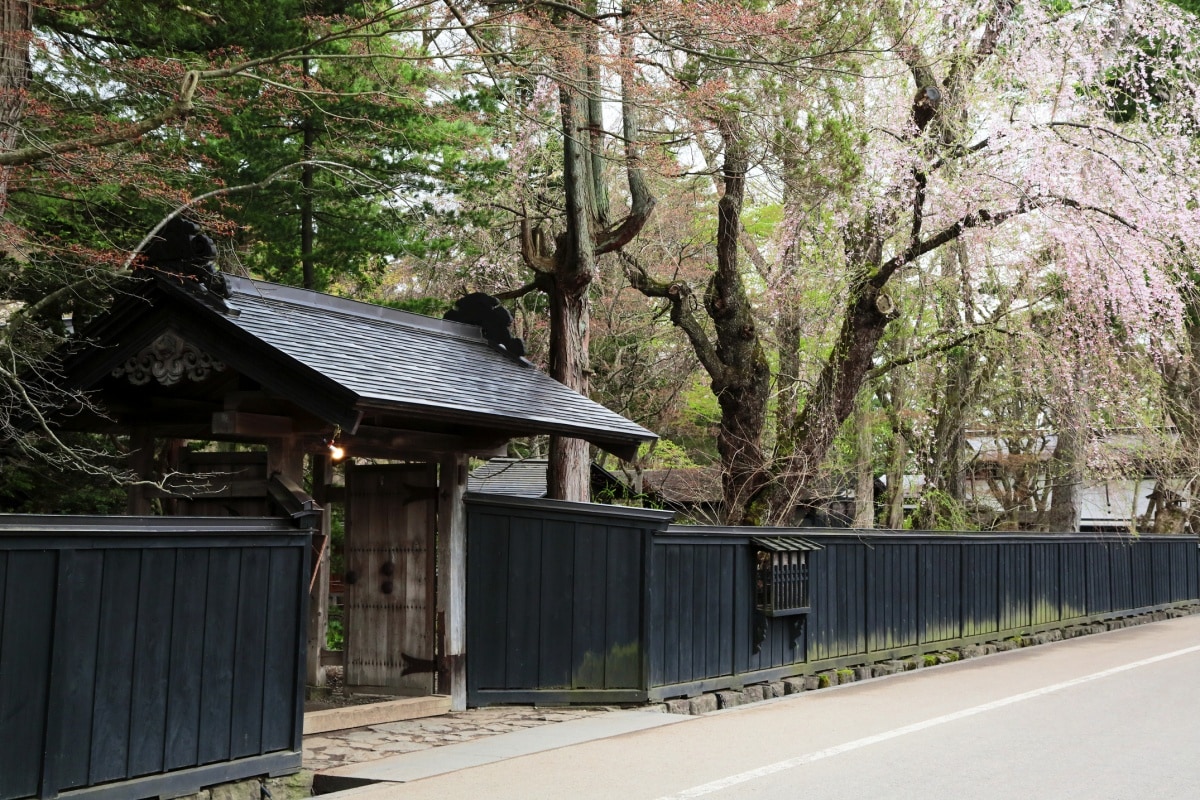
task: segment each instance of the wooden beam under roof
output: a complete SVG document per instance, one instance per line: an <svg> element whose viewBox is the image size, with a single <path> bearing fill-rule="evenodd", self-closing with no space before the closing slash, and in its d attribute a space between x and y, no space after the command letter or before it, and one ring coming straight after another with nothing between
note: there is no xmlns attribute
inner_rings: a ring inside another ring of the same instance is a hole
<svg viewBox="0 0 1200 800"><path fill-rule="evenodd" d="M212 434L269 438L293 435L294 431L293 418L286 416L259 414L235 411L222 411L212 413Z"/></svg>
<svg viewBox="0 0 1200 800"><path fill-rule="evenodd" d="M347 450L347 455L382 458L400 458L408 454L452 454L459 453L490 458L507 453L507 444L511 436L501 433L474 431L462 434L450 434L408 430L386 427L361 425L353 435L342 435L340 441Z"/></svg>

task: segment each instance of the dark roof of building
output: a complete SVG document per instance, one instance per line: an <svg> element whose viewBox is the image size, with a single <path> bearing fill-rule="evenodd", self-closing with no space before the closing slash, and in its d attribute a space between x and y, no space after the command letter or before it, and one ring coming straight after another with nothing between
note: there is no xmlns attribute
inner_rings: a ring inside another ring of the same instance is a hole
<svg viewBox="0 0 1200 800"><path fill-rule="evenodd" d="M723 498L722 481L722 472L720 466L696 466L645 470L642 474L642 479L644 491L655 494L665 503L690 505L709 504L720 504Z"/></svg>
<svg viewBox="0 0 1200 800"><path fill-rule="evenodd" d="M638 443L656 438L652 432L572 390L526 362L520 363L489 345L479 327L434 318L315 292L229 276L228 312L167 278L150 280L143 297L129 297L87 335L102 348L82 357L99 362L87 366L93 384L120 360L158 334L145 331L172 329L197 347L247 375L253 372L262 383L317 415L352 431L365 410L381 410L402 415L410 427L419 429L423 421L501 431L513 436L559 434L585 439L629 458Z"/></svg>
<svg viewBox="0 0 1200 800"><path fill-rule="evenodd" d="M364 401L441 412L449 410L528 427L532 425L547 433L604 433L638 442L655 438L652 432L575 392L534 367L520 364L489 346L478 327L293 288L232 277L230 305L241 312L230 321L257 338L354 392Z"/></svg>
<svg viewBox="0 0 1200 800"><path fill-rule="evenodd" d="M547 493L547 477L548 461L544 458L494 458L481 465L471 472L468 479L468 492L535 498L545 497ZM614 475L593 462L590 468L593 493L605 488L612 489L615 494L627 494L627 487Z"/></svg>
<svg viewBox="0 0 1200 800"><path fill-rule="evenodd" d="M468 491L512 496L537 498L544 497L547 492L547 459L525 459L497 458L492 459L473 470L468 477Z"/></svg>

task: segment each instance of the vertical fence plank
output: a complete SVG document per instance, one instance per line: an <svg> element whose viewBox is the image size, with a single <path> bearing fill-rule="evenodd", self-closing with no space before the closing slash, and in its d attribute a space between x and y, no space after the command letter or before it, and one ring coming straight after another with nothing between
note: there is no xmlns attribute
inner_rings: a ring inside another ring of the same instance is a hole
<svg viewBox="0 0 1200 800"><path fill-rule="evenodd" d="M1177 541L1170 543L1169 550L1170 582L1170 602L1178 602L1188 598L1188 560L1195 549L1191 542Z"/></svg>
<svg viewBox="0 0 1200 800"><path fill-rule="evenodd" d="M182 548L177 550L170 652L170 678L168 690L165 760L164 767L169 770L198 763L202 675L205 641L204 637L205 613L208 605L209 569L208 549Z"/></svg>
<svg viewBox="0 0 1200 800"><path fill-rule="evenodd" d="M137 617L138 631L132 668L133 699L130 717L131 721L129 764L129 776L138 776L163 771L166 730L166 708L169 685L170 649L176 555L175 549L142 550L140 577L137 600Z"/></svg>
<svg viewBox="0 0 1200 800"><path fill-rule="evenodd" d="M608 647L605 660L605 689L637 688L641 677L642 643L640 639L641 626L640 589L642 566L643 540L635 530L622 527L611 531L608 540L608 572L609 576L606 618L606 640Z"/></svg>
<svg viewBox="0 0 1200 800"><path fill-rule="evenodd" d="M236 758L259 753L262 748L262 706L267 623L266 612L269 583L268 576L269 556L263 549L243 549L242 554L235 625L236 635L236 650L232 691L231 735L230 752Z"/></svg>
<svg viewBox="0 0 1200 800"><path fill-rule="evenodd" d="M91 732L92 744L89 783L95 784L127 777L130 742L130 709L133 687L130 665L133 661L137 620L137 602L140 585L140 554L134 550L108 550L105 555L100 603L100 624L96 674L95 708Z"/></svg>
<svg viewBox="0 0 1200 800"><path fill-rule="evenodd" d="M1133 602L1132 581L1133 577L1131 551L1133 545L1124 543L1113 543L1108 545L1110 560L1110 572L1112 603L1110 610L1127 609L1134 608Z"/></svg>
<svg viewBox="0 0 1200 800"><path fill-rule="evenodd" d="M575 580L575 527L564 522L547 520L543 527L543 543L539 581L539 603L529 611L539 617L538 634L538 664L539 686L569 688L572 684L574 597L573 587Z"/></svg>
<svg viewBox="0 0 1200 800"><path fill-rule="evenodd" d="M37 794L41 780L50 664L53 635L54 591L57 568L55 552L47 551L12 551L0 569L0 671L4 677L0 694L0 798L20 798Z"/></svg>
<svg viewBox="0 0 1200 800"><path fill-rule="evenodd" d="M707 585L705 597L707 606L705 612L706 623L704 651L705 655L704 672L705 676L717 676L721 674L721 640L723 630L721 626L722 611L720 604L723 587L727 581L732 579L732 563L724 562L722 550L718 545L707 548L706 581Z"/></svg>
<svg viewBox="0 0 1200 800"><path fill-rule="evenodd" d="M571 617L571 664L575 666L571 676L571 687L578 689L601 689L605 683L604 667L606 647L605 635L606 589L609 585L607 550L607 536L612 535L606 527L588 524L578 526L575 535L572 575L574 582Z"/></svg>
<svg viewBox="0 0 1200 800"><path fill-rule="evenodd" d="M471 688L501 689L508 685L507 668L509 603L509 539L510 521L507 516L492 514L474 514L469 519L467 551L468 610L468 680ZM477 598L486 598L486 602L479 602Z"/></svg>
<svg viewBox="0 0 1200 800"><path fill-rule="evenodd" d="M209 554L208 582L204 624L204 648L201 662L200 709L198 744L198 762L204 764L230 759L230 738L233 694L233 666L236 653L236 627L238 590L242 554L240 549L213 549Z"/></svg>
<svg viewBox="0 0 1200 800"><path fill-rule="evenodd" d="M649 670L649 686L667 685L666 668L667 644L666 593L663 588L667 585L666 568L666 547L653 541L651 536L650 564L647 577L650 608L647 631Z"/></svg>
<svg viewBox="0 0 1200 800"><path fill-rule="evenodd" d="M888 593L888 582L893 573L888 567L888 551L872 549L865 554L866 574L866 612L868 647L875 650L881 650L890 646L890 636L892 629L890 617L891 608L886 604L881 602L881 598Z"/></svg>
<svg viewBox="0 0 1200 800"><path fill-rule="evenodd" d="M60 555L55 639L56 646L52 673L59 690L52 695L51 715L57 717L57 732L48 742L47 757L54 760L51 780L56 791L87 785L90 765L92 720L94 707L95 674L99 637L99 617L104 551L64 550Z"/></svg>
<svg viewBox="0 0 1200 800"><path fill-rule="evenodd" d="M852 654L867 653L865 598L866 571L865 558L865 549L860 547L853 550L853 575L852 579L854 588L852 599L854 606L853 618L854 622L854 630L851 639L853 643Z"/></svg>
<svg viewBox="0 0 1200 800"><path fill-rule="evenodd" d="M679 622L679 637L676 645L679 652L679 680L684 681L694 680L695 671L693 667L693 641L695 609L697 600L694 591L696 581L695 570L696 545L680 545L678 606Z"/></svg>
<svg viewBox="0 0 1200 800"><path fill-rule="evenodd" d="M1151 560L1152 602L1157 605L1164 604L1170 602L1173 594L1171 575L1170 542L1151 547Z"/></svg>
<svg viewBox="0 0 1200 800"><path fill-rule="evenodd" d="M691 662L692 666L691 679L696 680L707 677L707 636L710 627L709 618L709 594L710 590L709 557L710 547L694 547L693 552L693 564L692 583L690 595L692 599L692 629L689 637L692 651Z"/></svg>
<svg viewBox="0 0 1200 800"><path fill-rule="evenodd" d="M680 598L683 593L681 574L681 547L673 543L662 545L665 552L665 573L662 591L665 598L664 654L665 658L664 664L665 684L681 683L680 650L681 631L680 616Z"/></svg>
<svg viewBox="0 0 1200 800"><path fill-rule="evenodd" d="M508 640L506 671L507 687L536 686L538 678L539 613L538 608L543 533L541 520L522 519L519 526L512 526L509 533L508 596L507 622Z"/></svg>
<svg viewBox="0 0 1200 800"><path fill-rule="evenodd" d="M741 674L748 670L752 651L753 630L756 614L753 601L753 566L750 547L738 546L732 549L735 566L734 572L733 615L733 636L734 674Z"/></svg>
<svg viewBox="0 0 1200 800"><path fill-rule="evenodd" d="M1113 607L1111 568L1111 557L1107 543L1097 542L1086 548L1087 584L1087 610L1089 614L1097 614L1108 613Z"/></svg>
<svg viewBox="0 0 1200 800"><path fill-rule="evenodd" d="M293 715L282 711L295 705L295 699L302 688L297 686L296 659L303 629L295 598L307 589L308 576L303 569L303 552L294 548L271 548L265 607L266 619L263 693L262 752L270 753L291 748L295 720Z"/></svg>
<svg viewBox="0 0 1200 800"><path fill-rule="evenodd" d="M1061 604L1063 619L1077 619L1086 616L1088 612L1087 597L1088 568L1085 554L1089 545L1082 543L1064 543L1060 545L1061 551L1060 563Z"/></svg>
<svg viewBox="0 0 1200 800"><path fill-rule="evenodd" d="M717 662L714 666L714 674L734 674L734 599L742 589L739 578L743 572L748 572L746 559L738 559L737 548L731 545L723 545L719 547L720 561L725 570L721 577L718 604L719 615L717 623L719 638L716 649Z"/></svg>

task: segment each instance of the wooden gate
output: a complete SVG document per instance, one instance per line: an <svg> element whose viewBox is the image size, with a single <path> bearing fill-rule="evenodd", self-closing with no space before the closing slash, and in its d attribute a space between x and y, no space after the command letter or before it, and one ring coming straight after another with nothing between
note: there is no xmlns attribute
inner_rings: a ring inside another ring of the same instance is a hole
<svg viewBox="0 0 1200 800"><path fill-rule="evenodd" d="M348 466L346 483L345 590L344 594L346 687L354 692L413 695L432 694L434 686L435 538L437 495L437 473L435 464L406 464L398 465Z"/></svg>

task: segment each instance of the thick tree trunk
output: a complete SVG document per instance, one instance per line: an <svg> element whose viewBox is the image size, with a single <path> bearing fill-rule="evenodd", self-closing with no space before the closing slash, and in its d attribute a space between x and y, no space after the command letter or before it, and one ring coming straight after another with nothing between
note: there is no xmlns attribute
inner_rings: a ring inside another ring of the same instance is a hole
<svg viewBox="0 0 1200 800"><path fill-rule="evenodd" d="M550 374L564 384L586 396L589 390L588 369L589 310L586 291L560 293L558 286L551 294L551 347ZM590 460L588 443L583 440L557 436L552 436L550 442L548 473L548 496L554 499L588 502L590 498Z"/></svg>
<svg viewBox="0 0 1200 800"><path fill-rule="evenodd" d="M29 49L32 36L32 6L29 0L0 0L0 152L8 152L15 148L24 111L31 66ZM4 216L7 207L8 187L11 171L11 167L0 167L0 219Z"/></svg>
<svg viewBox="0 0 1200 800"><path fill-rule="evenodd" d="M857 529L870 529L874 527L874 496L873 439L871 433L871 392L863 391L854 418L856 430L856 465L857 479L853 527Z"/></svg>
<svg viewBox="0 0 1200 800"><path fill-rule="evenodd" d="M887 486L886 515L882 523L887 529L900 530L904 525L905 477L907 471L909 447L903 420L903 414L908 396L906 377L901 369L894 369L886 377L886 390L880 389L880 398L885 408L891 432L891 438L886 477ZM908 337L907 333L892 341L893 353L907 353Z"/></svg>
<svg viewBox="0 0 1200 800"><path fill-rule="evenodd" d="M881 299L880 289L866 279L854 291L837 339L819 377L789 435L791 449L787 456L779 488L783 497L803 498L809 490L811 482L831 448L842 425L854 411L856 399L873 365L873 356L891 317L887 298ZM783 506L777 502L774 506L776 523L785 521Z"/></svg>
<svg viewBox="0 0 1200 800"><path fill-rule="evenodd" d="M965 429L968 412L974 403L978 355L969 344L947 351L944 378L934 432L923 468L927 489L938 496L922 499L916 526L925 529L942 529L951 523L958 527L962 520L952 518L959 515L946 513L961 511L964 494L963 454L966 441ZM947 297L941 304L939 324L945 330L956 330L973 324L975 320L969 295L972 289L966 275L968 254L965 244L960 240L946 244L941 251L941 271Z"/></svg>
<svg viewBox="0 0 1200 800"><path fill-rule="evenodd" d="M788 304L779 310L779 318L775 326L776 338L778 345L778 373L776 381L776 430L784 431L788 429L795 419L799 407L800 385L800 316L802 312L797 304Z"/></svg>
<svg viewBox="0 0 1200 800"><path fill-rule="evenodd" d="M1073 532L1079 530L1082 512L1082 444L1080 431L1069 426L1059 429L1056 449L1052 460L1054 481L1047 521L1049 530L1053 532Z"/></svg>
<svg viewBox="0 0 1200 800"><path fill-rule="evenodd" d="M892 449L888 472L888 501L886 527L893 530L903 529L905 513L904 505L905 497L905 488L904 484L907 442L903 432L897 430L893 435Z"/></svg>
<svg viewBox="0 0 1200 800"><path fill-rule="evenodd" d="M706 289L705 307L717 330L716 356L723 368L713 375L712 387L722 411L717 443L723 466L724 518L731 524L757 525L766 522L763 492L767 480L762 445L769 395L770 371L758 334L752 307L746 294L738 262L739 237L748 158L739 119L731 114L720 126L725 149L723 168L724 193L718 204L717 268Z"/></svg>
<svg viewBox="0 0 1200 800"><path fill-rule="evenodd" d="M771 498L767 490L769 481L762 446L770 389L770 371L738 264L739 242L748 158L738 116L732 112L719 122L724 145L722 172L722 196L718 203L717 266L705 290L704 307L716 333L714 342L694 312L692 289L683 281L663 282L653 280L636 260L626 255L626 275L633 286L647 296L669 299L672 322L684 331L711 380L711 387L722 411L717 445L721 457L723 492L722 520L732 524L762 524L768 520Z"/></svg>
<svg viewBox="0 0 1200 800"><path fill-rule="evenodd" d="M1185 329L1189 346L1189 350L1177 371L1167 376L1166 385L1170 417L1179 430L1179 452L1185 460L1173 470L1180 477L1187 477L1184 499L1187 503L1193 531L1200 528L1200 510L1192 495L1200 479L1200 301L1192 299L1187 304Z"/></svg>
<svg viewBox="0 0 1200 800"><path fill-rule="evenodd" d="M593 225L596 218L595 197L587 132L590 115L588 99L579 91L565 86L560 91L560 104L564 142L564 188L567 212L567 229L557 244L550 304L550 375L567 386L587 396L589 368L588 348L590 327L588 290L596 274L596 245ZM548 496L554 499L584 502L590 500L588 447L585 441L556 436L551 438L548 471ZM575 69L584 80L587 76L587 69Z"/></svg>
<svg viewBox="0 0 1200 800"><path fill-rule="evenodd" d="M1074 397L1068 399L1059 417L1056 446L1051 461L1051 476L1052 486L1049 510L1047 517L1048 529L1053 532L1079 531L1082 513L1083 463L1086 439L1086 412L1082 402L1082 387L1076 384ZM1077 379L1082 376L1077 372Z"/></svg>
<svg viewBox="0 0 1200 800"><path fill-rule="evenodd" d="M578 46L573 54L568 48L558 60L561 122L564 152L565 231L557 237L553 258L536 252L528 220L523 227L522 248L527 262L538 274L535 284L548 290L551 309L550 372L554 378L584 395L588 394L589 358L589 288L597 274L599 256L619 250L639 233L653 211L654 201L647 188L641 170L635 109L628 97L632 90L630 73L621 70L623 126L630 211L618 224L610 224L608 191L603 172L602 148L604 140L601 67L595 26L566 13L558 18L561 29ZM551 437L547 493L554 499L585 501L589 499L589 451L585 441ZM570 2L566 4L594 14L595 2ZM623 30L621 38L622 53L628 57L631 37Z"/></svg>

